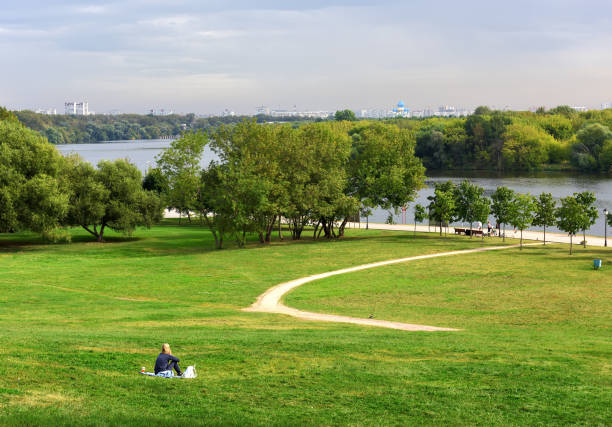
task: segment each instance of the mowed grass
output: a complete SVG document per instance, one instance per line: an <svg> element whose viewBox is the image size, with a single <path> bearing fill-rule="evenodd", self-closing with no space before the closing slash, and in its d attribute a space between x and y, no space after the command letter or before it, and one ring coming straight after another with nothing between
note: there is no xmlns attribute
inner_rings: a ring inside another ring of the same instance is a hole
<svg viewBox="0 0 612 427"><path fill-rule="evenodd" d="M247 249L212 250L211 236L206 229L167 221L161 226L137 232L132 240L110 235L108 244L97 244L77 230L72 245L46 245L28 234L0 235L0 352L6 370L0 379L0 424L164 425L227 424L407 425L610 424L610 311L612 251L581 249L570 259L564 247L530 248L432 259L350 274L304 285L286 298L291 305L364 317L374 311L376 318L463 328L462 332L416 333L338 324L303 321L285 316L240 312L269 286L298 277L381 260L500 244L500 240L458 238L395 232L348 230L346 239L333 242L274 242L268 246L251 242ZM199 376L194 380L150 378L137 374L141 365L151 369L162 342L169 342L184 365L197 364ZM589 270L592 257L605 258L602 272Z"/></svg>

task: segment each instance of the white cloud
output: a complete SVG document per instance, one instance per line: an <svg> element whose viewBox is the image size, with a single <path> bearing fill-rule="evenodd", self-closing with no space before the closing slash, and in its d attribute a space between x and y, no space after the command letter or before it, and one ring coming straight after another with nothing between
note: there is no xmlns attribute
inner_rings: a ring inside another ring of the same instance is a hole
<svg viewBox="0 0 612 427"><path fill-rule="evenodd" d="M76 13L83 14L98 15L108 13L110 8L106 5L88 5L86 6L81 6L77 7L74 9Z"/></svg>

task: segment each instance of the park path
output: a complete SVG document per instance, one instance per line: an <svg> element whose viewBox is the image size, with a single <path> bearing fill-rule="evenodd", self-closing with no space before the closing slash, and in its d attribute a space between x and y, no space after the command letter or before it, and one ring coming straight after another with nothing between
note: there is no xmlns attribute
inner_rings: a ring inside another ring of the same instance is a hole
<svg viewBox="0 0 612 427"><path fill-rule="evenodd" d="M367 225L369 229L413 232L415 228L413 224L389 224L373 223L371 222ZM570 238L568 234L546 231L546 243L561 243L570 244ZM544 241L544 235L543 231L527 230L523 230L523 240ZM590 235L586 235L587 246L603 247L607 245L607 239L603 237ZM416 230L418 232L439 233L439 227L435 226L417 225ZM520 239L520 231L514 232L511 226L505 230L506 238ZM363 223L348 223L347 227L365 229L367 224ZM583 237L582 233L578 233L573 239L573 244L578 245L583 241ZM450 234L454 234L454 227L450 226L447 231ZM491 238L496 239L500 239L500 237L496 236ZM481 237L474 236L474 239Z"/></svg>
<svg viewBox="0 0 612 427"><path fill-rule="evenodd" d="M510 245L506 246L497 246L430 254L390 260L366 264L305 277L282 283L270 288L257 298L256 302L242 311L283 314L307 320L346 323L411 331L457 331L458 329L404 323L374 319L367 319L328 314L308 312L285 306L281 301L282 297L292 290L304 284L317 280L333 276L389 265L425 259L480 252L515 248L519 245Z"/></svg>

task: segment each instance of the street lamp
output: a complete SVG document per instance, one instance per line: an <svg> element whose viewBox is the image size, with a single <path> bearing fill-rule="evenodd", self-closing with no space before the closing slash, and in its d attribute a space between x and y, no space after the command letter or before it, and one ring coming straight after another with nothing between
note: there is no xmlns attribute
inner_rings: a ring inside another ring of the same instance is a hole
<svg viewBox="0 0 612 427"><path fill-rule="evenodd" d="M603 212L604 214L604 234L605 238L604 242L604 246L607 247L607 228L608 216L608 212L607 208L604 208Z"/></svg>

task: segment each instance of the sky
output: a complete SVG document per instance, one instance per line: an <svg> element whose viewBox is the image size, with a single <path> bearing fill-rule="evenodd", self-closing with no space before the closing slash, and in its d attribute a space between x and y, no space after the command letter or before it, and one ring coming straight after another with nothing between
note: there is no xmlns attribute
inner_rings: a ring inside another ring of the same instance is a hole
<svg viewBox="0 0 612 427"><path fill-rule="evenodd" d="M240 113L253 114L257 106L319 110L390 108L401 99L412 109L450 105L469 108L481 105L519 109L567 104L595 107L612 100L612 0L415 1L311 0L307 1L125 0L117 1L45 0L2 1L0 17L0 104L12 109L62 108L66 100L88 100L90 110L102 113L112 110L141 113L153 108L204 114L218 113L227 108Z"/></svg>

